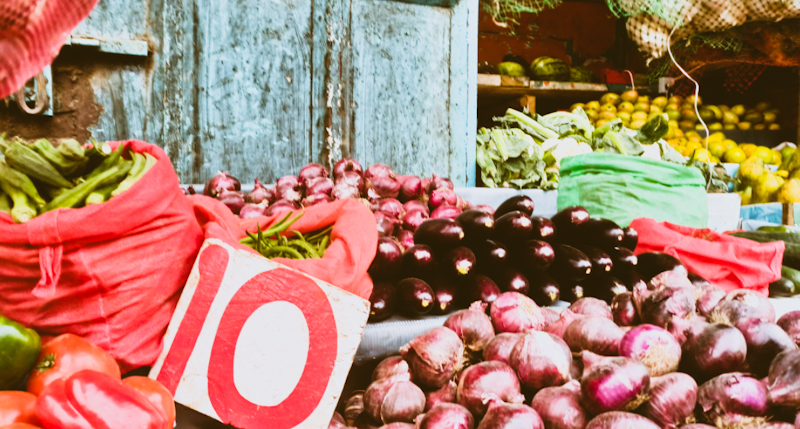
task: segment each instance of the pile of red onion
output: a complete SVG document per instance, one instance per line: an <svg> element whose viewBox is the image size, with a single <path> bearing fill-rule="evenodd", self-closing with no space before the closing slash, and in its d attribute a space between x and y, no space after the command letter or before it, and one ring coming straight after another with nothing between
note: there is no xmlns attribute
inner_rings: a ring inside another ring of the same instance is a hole
<svg viewBox="0 0 800 429"><path fill-rule="evenodd" d="M693 285L684 273L674 270L654 275L641 288L609 303L593 298L579 299L557 317L516 291L502 293L489 305L479 299L468 308L454 313L440 327L419 336L376 367L371 384L345 401L345 424L336 416L330 428L516 429L521 428L563 429L752 428L792 429L800 404L800 350L796 344L800 331L800 312L789 313L777 321L770 302L743 290L721 295L709 284ZM353 412L353 404L364 402L360 413Z"/></svg>

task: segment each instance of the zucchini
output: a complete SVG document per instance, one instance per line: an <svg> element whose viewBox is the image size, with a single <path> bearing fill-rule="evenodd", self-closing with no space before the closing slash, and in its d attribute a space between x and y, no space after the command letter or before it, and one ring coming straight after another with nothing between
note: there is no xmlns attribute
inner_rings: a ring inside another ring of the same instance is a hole
<svg viewBox="0 0 800 429"><path fill-rule="evenodd" d="M785 242L785 248L782 265L796 270L800 270L800 234L789 232L784 233L780 232L736 232L729 235L741 238L749 239L757 242L764 243L779 241Z"/></svg>
<svg viewBox="0 0 800 429"><path fill-rule="evenodd" d="M790 280L784 277L774 282L769 285L769 298L790 297L795 295L796 288L794 283Z"/></svg>
<svg viewBox="0 0 800 429"><path fill-rule="evenodd" d="M782 278L785 278L793 282L797 291L800 291L800 271L786 266L782 266L781 273Z"/></svg>

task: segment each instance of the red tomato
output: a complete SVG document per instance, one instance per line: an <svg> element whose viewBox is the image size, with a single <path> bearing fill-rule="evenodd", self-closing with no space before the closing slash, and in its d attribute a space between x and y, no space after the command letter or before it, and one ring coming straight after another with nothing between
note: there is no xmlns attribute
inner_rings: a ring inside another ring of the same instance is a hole
<svg viewBox="0 0 800 429"><path fill-rule="evenodd" d="M63 334L43 345L39 357L37 364L31 372L28 380L27 391L38 396L47 385L54 381L74 374L83 370L92 370L106 374L117 379L121 378L120 368L112 356L105 351L81 338L71 334Z"/></svg>
<svg viewBox="0 0 800 429"><path fill-rule="evenodd" d="M0 426L0 429L41 429L40 427L25 423L12 423L12 424L4 426Z"/></svg>
<svg viewBox="0 0 800 429"><path fill-rule="evenodd" d="M40 421L36 418L35 407L37 397L27 392L13 391L0 391L0 429L5 425L10 425L16 423L26 423L38 425Z"/></svg>
<svg viewBox="0 0 800 429"><path fill-rule="evenodd" d="M172 396L168 390L159 382L146 377L138 376L132 376L122 380L123 383L143 394L148 400L152 404L158 409L163 411L167 418L167 425L164 429L172 429L176 418L176 413L175 404Z"/></svg>

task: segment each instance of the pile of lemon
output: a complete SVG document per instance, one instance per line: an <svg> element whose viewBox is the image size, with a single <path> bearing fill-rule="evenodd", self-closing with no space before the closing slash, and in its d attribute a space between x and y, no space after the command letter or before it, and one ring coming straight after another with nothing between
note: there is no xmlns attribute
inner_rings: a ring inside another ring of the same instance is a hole
<svg viewBox="0 0 800 429"><path fill-rule="evenodd" d="M621 94L611 93L604 94L600 99L586 103L577 103L570 106L570 111L579 107L583 109L595 127L600 127L615 119L620 119L627 128L638 129L655 116L664 113L664 109L671 99L661 96L652 99L648 96L640 96L637 91L631 90Z"/></svg>
<svg viewBox="0 0 800 429"><path fill-rule="evenodd" d="M734 141L726 137L724 133L720 132L713 133L709 136L708 149L705 148L705 140L695 131L685 131L671 129L666 139L669 144L681 154L688 157L693 155L698 159L707 162L720 163L720 162L740 164L752 156L756 156L766 164L773 165L780 165L784 159L791 156L795 149L787 147L780 151L749 143L738 144Z"/></svg>

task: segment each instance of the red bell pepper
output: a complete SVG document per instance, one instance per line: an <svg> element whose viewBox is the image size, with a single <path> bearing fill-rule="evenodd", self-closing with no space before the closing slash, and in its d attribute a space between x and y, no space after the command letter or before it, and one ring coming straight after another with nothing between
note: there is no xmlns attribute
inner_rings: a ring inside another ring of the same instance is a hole
<svg viewBox="0 0 800 429"><path fill-rule="evenodd" d="M167 423L167 418L164 412L158 409L142 394L113 377L96 371L84 370L69 377L57 380L49 384L42 392L37 402L36 413L44 429L163 429Z"/></svg>

